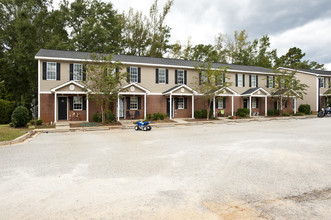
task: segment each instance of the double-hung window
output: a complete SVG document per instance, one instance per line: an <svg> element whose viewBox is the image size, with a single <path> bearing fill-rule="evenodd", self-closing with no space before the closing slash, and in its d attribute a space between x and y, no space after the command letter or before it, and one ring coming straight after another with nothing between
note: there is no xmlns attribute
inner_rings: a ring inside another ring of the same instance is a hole
<svg viewBox="0 0 331 220"><path fill-rule="evenodd" d="M138 97L130 97L130 110L137 110L138 108Z"/></svg>
<svg viewBox="0 0 331 220"><path fill-rule="evenodd" d="M224 100L222 99L217 99L217 108L220 109L224 109Z"/></svg>
<svg viewBox="0 0 331 220"><path fill-rule="evenodd" d="M82 96L74 96L73 99L73 110L82 110L83 104Z"/></svg>
<svg viewBox="0 0 331 220"><path fill-rule="evenodd" d="M47 65L47 72L46 74L47 80L56 80L56 75L57 71L56 67L57 69L57 64L54 62L48 62Z"/></svg>
<svg viewBox="0 0 331 220"><path fill-rule="evenodd" d="M255 75L251 75L250 79L251 77L251 87L256 88L257 86L257 76Z"/></svg>
<svg viewBox="0 0 331 220"><path fill-rule="evenodd" d="M130 83L137 83L138 81L138 67L130 67Z"/></svg>
<svg viewBox="0 0 331 220"><path fill-rule="evenodd" d="M159 69L158 72L158 83L161 84L165 84L166 82L166 69Z"/></svg>
<svg viewBox="0 0 331 220"><path fill-rule="evenodd" d="M326 78L323 77L319 78L320 86L320 88L324 88L325 86L325 79Z"/></svg>
<svg viewBox="0 0 331 220"><path fill-rule="evenodd" d="M82 64L73 64L73 80L76 81L82 81L83 79L83 74L82 69L83 71Z"/></svg>
<svg viewBox="0 0 331 220"><path fill-rule="evenodd" d="M177 73L177 83L180 84L184 84L184 70L178 70Z"/></svg>
<svg viewBox="0 0 331 220"><path fill-rule="evenodd" d="M268 83L267 87L269 88L273 88L274 81L274 77L272 76L268 76Z"/></svg>
<svg viewBox="0 0 331 220"><path fill-rule="evenodd" d="M328 78L328 84L329 82L328 87L329 88L331 88L331 78Z"/></svg>
<svg viewBox="0 0 331 220"><path fill-rule="evenodd" d="M238 82L237 83L238 87L243 87L244 85L244 75L242 74L237 74L238 80L237 78Z"/></svg>
<svg viewBox="0 0 331 220"><path fill-rule="evenodd" d="M252 108L257 108L257 102L256 98L253 98L251 99L252 103L251 104Z"/></svg>
<svg viewBox="0 0 331 220"><path fill-rule="evenodd" d="M182 97L178 98L177 103L178 101L178 109L184 109L184 99L185 98Z"/></svg>

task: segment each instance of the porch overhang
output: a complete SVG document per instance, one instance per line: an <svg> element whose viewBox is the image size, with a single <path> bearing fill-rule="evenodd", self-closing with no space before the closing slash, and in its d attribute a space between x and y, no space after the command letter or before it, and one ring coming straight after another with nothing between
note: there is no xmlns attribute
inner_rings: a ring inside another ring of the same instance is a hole
<svg viewBox="0 0 331 220"><path fill-rule="evenodd" d="M264 89L260 87L256 87L258 88L253 88L249 89L241 94L240 96L249 97L260 97L271 96L271 94L267 91Z"/></svg>
<svg viewBox="0 0 331 220"><path fill-rule="evenodd" d="M319 95L325 97L330 97L331 95L331 89L329 89L324 93Z"/></svg>
<svg viewBox="0 0 331 220"><path fill-rule="evenodd" d="M53 93L70 94L86 94L92 91L79 83L75 81L69 81L67 82L62 84L56 87L51 89L52 94Z"/></svg>
<svg viewBox="0 0 331 220"><path fill-rule="evenodd" d="M281 90L279 90L272 94L272 96L277 97L284 97L284 96L292 98L299 97L299 94L292 89L286 89L288 90L283 89Z"/></svg>

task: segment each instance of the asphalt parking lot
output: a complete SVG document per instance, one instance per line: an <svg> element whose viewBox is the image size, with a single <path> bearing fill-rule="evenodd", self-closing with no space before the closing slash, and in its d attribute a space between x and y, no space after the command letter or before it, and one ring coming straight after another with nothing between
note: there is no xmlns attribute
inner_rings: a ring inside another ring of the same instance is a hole
<svg viewBox="0 0 331 220"><path fill-rule="evenodd" d="M148 132L129 130L117 130L86 132L48 133L40 134L24 143L0 148L0 219L329 219L331 215L331 118L314 118L310 119L184 126L154 129Z"/></svg>

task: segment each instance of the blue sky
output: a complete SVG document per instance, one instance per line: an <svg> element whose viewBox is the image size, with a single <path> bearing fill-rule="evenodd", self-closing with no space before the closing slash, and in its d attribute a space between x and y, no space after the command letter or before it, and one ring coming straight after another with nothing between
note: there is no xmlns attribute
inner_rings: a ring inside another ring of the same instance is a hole
<svg viewBox="0 0 331 220"><path fill-rule="evenodd" d="M277 49L279 55L283 55L292 47L298 47L306 53L306 59L323 63L328 70L331 70L331 0L274 0L270 1L260 0L233 0L229 1L221 0L175 0L170 12L166 20L166 24L172 28L171 33L171 43L178 41L185 43L190 36L193 44L213 44L218 33L232 35L235 30L241 30L245 29L250 39L260 38L264 35L269 35L272 49ZM155 0L111 0L115 8L119 12L128 11L130 7L143 12L144 14L148 15L150 6ZM161 9L166 0L159 0L159 8ZM59 0L54 0L54 5L58 4Z"/></svg>

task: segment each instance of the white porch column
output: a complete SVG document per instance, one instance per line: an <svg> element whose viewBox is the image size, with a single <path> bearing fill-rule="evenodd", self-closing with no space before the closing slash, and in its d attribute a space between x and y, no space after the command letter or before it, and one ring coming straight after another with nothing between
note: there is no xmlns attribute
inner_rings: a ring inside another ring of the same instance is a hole
<svg viewBox="0 0 331 220"><path fill-rule="evenodd" d="M265 96L265 116L267 116L267 96Z"/></svg>
<svg viewBox="0 0 331 220"><path fill-rule="evenodd" d="M280 110L282 111L283 110L282 107L282 97L281 95L280 102Z"/></svg>
<svg viewBox="0 0 331 220"><path fill-rule="evenodd" d="M172 119L172 96L170 93L170 119Z"/></svg>
<svg viewBox="0 0 331 220"><path fill-rule="evenodd" d="M146 119L146 105L147 107L146 103L146 99L147 101L146 96L146 92L144 95L144 119Z"/></svg>
<svg viewBox="0 0 331 220"><path fill-rule="evenodd" d="M55 91L54 100L54 123L56 123L57 119L57 94Z"/></svg>
<svg viewBox="0 0 331 220"><path fill-rule="evenodd" d="M295 97L294 102L294 114L296 114L297 104L297 99Z"/></svg>
<svg viewBox="0 0 331 220"><path fill-rule="evenodd" d="M252 108L251 101L252 99L250 95L249 98L249 102L250 114L250 118L252 115Z"/></svg>
<svg viewBox="0 0 331 220"><path fill-rule="evenodd" d="M40 87L41 71L41 62L42 61L38 60L38 119L40 119L40 110L41 106L40 99Z"/></svg>
<svg viewBox="0 0 331 220"><path fill-rule="evenodd" d="M89 103L88 94L86 94L86 121L89 122Z"/></svg>
<svg viewBox="0 0 331 220"><path fill-rule="evenodd" d="M234 97L232 94L232 101L231 106L232 104L231 109L232 107L231 113L232 111L232 116L234 116Z"/></svg>
<svg viewBox="0 0 331 220"><path fill-rule="evenodd" d="M192 95L192 119L194 119L194 95Z"/></svg>
<svg viewBox="0 0 331 220"><path fill-rule="evenodd" d="M214 119L216 115L215 113L216 107L215 103L216 101L215 95L213 98L213 115Z"/></svg>
<svg viewBox="0 0 331 220"><path fill-rule="evenodd" d="M119 110L119 96L118 94L117 101L117 112L116 110L117 114L117 121L121 120L120 119Z"/></svg>

